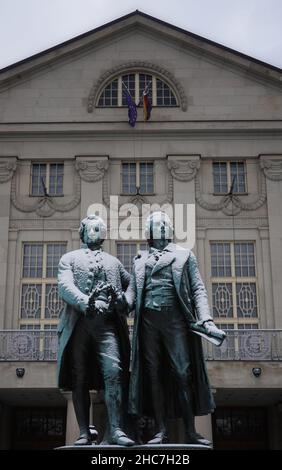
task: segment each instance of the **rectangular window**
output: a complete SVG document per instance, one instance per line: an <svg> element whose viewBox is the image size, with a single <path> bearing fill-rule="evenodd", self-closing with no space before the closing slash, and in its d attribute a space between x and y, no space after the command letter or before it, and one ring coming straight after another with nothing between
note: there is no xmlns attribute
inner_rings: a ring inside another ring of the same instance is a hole
<svg viewBox="0 0 282 470"><path fill-rule="evenodd" d="M136 164L134 163L123 163L122 166L122 193L127 194L135 194L136 192Z"/></svg>
<svg viewBox="0 0 282 470"><path fill-rule="evenodd" d="M56 326L60 314L64 306L58 295L57 280L57 276L58 264L61 257L66 251L67 243L24 243L23 248L22 279L21 296L20 323L20 328L29 328L33 329L38 326L44 329L44 326L52 320Z"/></svg>
<svg viewBox="0 0 282 470"><path fill-rule="evenodd" d="M257 282L255 261L254 242L211 242L211 262L212 284L212 295L213 315L216 321L221 323L225 319L225 325L231 322L235 325L235 329L241 328L240 325L244 325L244 328L252 328L252 325L258 326Z"/></svg>
<svg viewBox="0 0 282 470"><path fill-rule="evenodd" d="M231 189L233 193L246 193L246 168L244 162L233 161L235 162L213 162L213 171L214 193L221 194L227 194Z"/></svg>
<svg viewBox="0 0 282 470"><path fill-rule="evenodd" d="M41 196L45 195L56 196L63 196L63 187L64 165L63 163L32 163L31 186L31 196Z"/></svg>
<svg viewBox="0 0 282 470"><path fill-rule="evenodd" d="M133 259L136 255L139 250L147 250L148 246L146 242L131 242L133 243L125 242L117 242L117 257L121 262L124 266L127 271L131 273L132 271Z"/></svg>
<svg viewBox="0 0 282 470"><path fill-rule="evenodd" d="M150 194L154 193L154 163L150 162L136 162L138 163L128 162L129 163L124 162L122 165L122 194L137 194L138 192L141 194Z"/></svg>

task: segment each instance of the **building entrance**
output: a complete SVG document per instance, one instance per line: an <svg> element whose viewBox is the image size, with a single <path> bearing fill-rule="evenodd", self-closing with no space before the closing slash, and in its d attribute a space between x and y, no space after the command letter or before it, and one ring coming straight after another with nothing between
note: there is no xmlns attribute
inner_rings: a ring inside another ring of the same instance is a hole
<svg viewBox="0 0 282 470"><path fill-rule="evenodd" d="M254 449L266 450L269 448L268 443L267 408L237 407L218 407L212 417L214 448L217 450L221 449L223 450Z"/></svg>
<svg viewBox="0 0 282 470"><path fill-rule="evenodd" d="M29 449L33 450L40 449L53 449L57 447L65 445L66 410L63 408L49 408L14 408L13 412L12 427L13 431L12 436L12 449L17 450L24 450Z"/></svg>

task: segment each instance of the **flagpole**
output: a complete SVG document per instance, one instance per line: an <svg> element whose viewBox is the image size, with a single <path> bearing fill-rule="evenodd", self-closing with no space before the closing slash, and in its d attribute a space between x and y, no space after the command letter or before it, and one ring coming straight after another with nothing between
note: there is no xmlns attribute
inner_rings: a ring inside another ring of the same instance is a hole
<svg viewBox="0 0 282 470"><path fill-rule="evenodd" d="M122 84L125 88L129 94L131 96L131 94L128 88L122 80ZM133 97L131 97L131 98L132 98Z"/></svg>

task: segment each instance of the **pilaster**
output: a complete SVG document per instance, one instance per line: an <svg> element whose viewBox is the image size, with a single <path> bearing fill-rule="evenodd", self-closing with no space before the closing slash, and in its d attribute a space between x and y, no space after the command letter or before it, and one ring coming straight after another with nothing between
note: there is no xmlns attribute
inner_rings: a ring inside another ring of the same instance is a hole
<svg viewBox="0 0 282 470"><path fill-rule="evenodd" d="M103 180L108 177L106 174L109 167L108 156L95 155L91 156L87 155L88 156L76 156L76 167L81 179L81 219L87 216L87 209L93 204L103 204Z"/></svg>
<svg viewBox="0 0 282 470"><path fill-rule="evenodd" d="M7 288L7 275L8 253L8 240L9 228L10 206L11 180L16 168L16 164L17 160L16 157L0 157L0 198L1 202L0 207L0 329L2 329L4 325L5 307Z"/></svg>
<svg viewBox="0 0 282 470"><path fill-rule="evenodd" d="M175 230L175 242L181 241L181 232L186 230L188 236L187 243L183 243L183 245L192 249L196 241L195 238L195 219L196 215L195 210L195 177L200 167L200 155L169 155L167 158L167 164L173 178L173 196L175 220L174 222Z"/></svg>
<svg viewBox="0 0 282 470"><path fill-rule="evenodd" d="M282 265L281 261L282 245L282 169L282 155L260 155L260 165L266 179L268 216L269 226L269 237L272 281L274 310L274 328L282 328L282 317L281 313L282 297L281 280L282 282Z"/></svg>

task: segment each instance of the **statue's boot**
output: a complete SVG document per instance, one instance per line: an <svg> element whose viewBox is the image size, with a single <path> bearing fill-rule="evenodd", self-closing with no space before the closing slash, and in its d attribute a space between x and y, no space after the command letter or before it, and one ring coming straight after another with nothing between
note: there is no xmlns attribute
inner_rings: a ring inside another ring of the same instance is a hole
<svg viewBox="0 0 282 470"><path fill-rule="evenodd" d="M157 381L152 381L151 385L152 389L152 404L156 426L157 432L147 443L147 444L151 445L167 443L168 441L168 436L165 424L165 414L163 400L163 395L161 389L161 387Z"/></svg>
<svg viewBox="0 0 282 470"><path fill-rule="evenodd" d="M117 428L111 432L111 436L109 440L109 443L127 447L129 446L133 446L135 443L132 439L128 437L124 431L122 431L122 429Z"/></svg>
<svg viewBox="0 0 282 470"><path fill-rule="evenodd" d="M81 433L79 437L74 443L75 446L79 446L90 445L92 444L91 435L86 432L87 433Z"/></svg>
<svg viewBox="0 0 282 470"><path fill-rule="evenodd" d="M90 437L91 435L91 440L92 442L97 440L98 438L98 432L95 426L94 425L90 425L89 427Z"/></svg>
<svg viewBox="0 0 282 470"><path fill-rule="evenodd" d="M79 426L80 434L79 438L75 441L74 445L78 446L81 445L92 445L92 440L91 435L89 427L89 421L90 399L89 392L87 388L82 387L78 387L73 390L72 395L74 408L77 420Z"/></svg>
<svg viewBox="0 0 282 470"><path fill-rule="evenodd" d="M109 438L108 440L110 444L125 446L131 446L136 443L130 438L127 435L122 428L122 413L123 409L122 402L122 386L120 382L115 382L111 384L107 384L105 391L105 400L108 414L109 428Z"/></svg>
<svg viewBox="0 0 282 470"><path fill-rule="evenodd" d="M189 388L187 385L182 387L180 391L182 410L182 414L184 422L185 427L186 443L193 444L211 446L211 442L206 439L198 433L196 432L195 425L195 419L192 406L191 399L192 394L189 392Z"/></svg>
<svg viewBox="0 0 282 470"><path fill-rule="evenodd" d="M168 442L168 438L167 434L165 430L162 430L154 435L153 438L146 443L150 445L163 444Z"/></svg>

